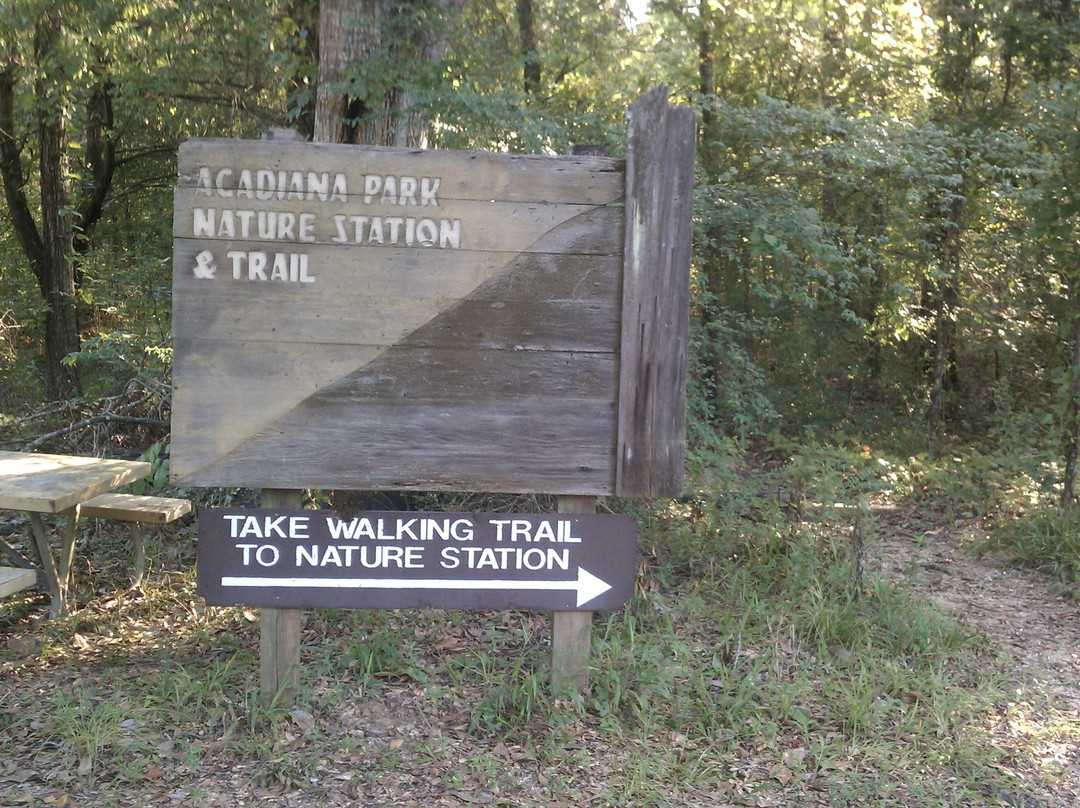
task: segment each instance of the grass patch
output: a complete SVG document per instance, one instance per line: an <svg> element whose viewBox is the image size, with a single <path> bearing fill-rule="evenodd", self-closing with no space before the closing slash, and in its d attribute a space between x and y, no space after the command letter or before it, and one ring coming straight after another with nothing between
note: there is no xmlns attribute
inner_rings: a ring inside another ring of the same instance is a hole
<svg viewBox="0 0 1080 808"><path fill-rule="evenodd" d="M94 534L77 615L30 630L40 648L33 659L0 650L6 685L0 720L0 749L10 772L35 771L35 800L71 793L85 805L144 804L159 793L182 794L205 805L234 804L237 797L303 794L306 805L396 802L421 805L451 794L463 804L562 805L810 804L825 805L994 804L1054 775L1052 766L1038 764L1076 725L1066 722L1046 734L1055 717L1018 702L1014 677L972 631L867 571L862 556L878 528L858 501L876 485L867 460L856 452L854 473L845 471L843 454L832 452L824 489L806 475L798 508L774 491L794 479L790 468L680 501L620 504L639 516L642 569L637 593L623 610L594 617L590 690L552 692L549 681L550 630L547 616L521 612L311 611L304 617L302 690L296 703L263 707L258 696L258 627L252 610L205 608L195 595L187 535L164 532L152 548L151 573L141 594L126 591L125 532ZM1018 726L1006 753L991 732L1004 719ZM4 621L10 631L36 607L31 600ZM0 796L15 801L17 786L6 786Z"/></svg>
<svg viewBox="0 0 1080 808"><path fill-rule="evenodd" d="M1028 512L1005 523L992 532L985 543L985 549L1004 551L1017 563L1040 570L1051 575L1063 583L1075 583L1080 580L1080 509L1073 508L1045 507Z"/></svg>

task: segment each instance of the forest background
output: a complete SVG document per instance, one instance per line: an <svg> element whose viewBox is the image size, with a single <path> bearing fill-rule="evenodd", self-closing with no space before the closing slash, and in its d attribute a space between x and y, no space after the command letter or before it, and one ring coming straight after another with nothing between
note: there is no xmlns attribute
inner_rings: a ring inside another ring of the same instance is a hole
<svg viewBox="0 0 1080 808"><path fill-rule="evenodd" d="M530 667L542 653L542 620L506 616L356 615L311 618L303 647L312 680L297 711L263 712L251 695L249 615L194 606L190 534L166 535L152 557L158 573L139 597L123 595L120 542L81 541L97 576L81 576L80 613L45 629L25 629L43 603L36 593L5 608L0 624L14 634L0 660L13 685L0 712L0 801L105 804L127 789L130 804L146 804L163 787L199 806L243 792L270 804L292 804L280 789L316 787L321 805L382 800L388 776L425 792L426 804L672 804L1072 805L1078 796L1076 655L1063 709L1029 697L1015 662L1001 662L972 635L865 572L873 541L905 561L900 578L931 570L952 534L987 534L1073 589L1039 613L1070 610L1080 566L1076 481L1080 450L1080 9L1074 0L818 0L654 0L640 19L620 0L322 0L253 0L0 0L0 448L146 457L155 465L146 489L168 491L172 195L177 145L189 136L257 137L269 127L293 127L324 140L555 154L586 143L623 155L626 106L657 83L698 113L686 496L669 502L609 503L641 517L640 589L626 611L596 622L592 695L551 693ZM319 36L339 38L346 60L318 59ZM202 502L243 501L243 492L184 492ZM1080 641L1061 627L1046 632L1048 648ZM364 732L339 737L354 716ZM334 689L349 676L361 695ZM134 674L114 671L121 651ZM969 612L975 593L956 596Z"/></svg>
<svg viewBox="0 0 1080 808"><path fill-rule="evenodd" d="M805 439L886 450L909 466L948 463L958 443L985 467L1027 477L1035 498L1074 502L1080 431L1079 61L1080 9L1068 0L897 2L654 2L638 21L624 2L402 0L373 6L352 62L321 82L336 93L343 130L334 139L518 152L565 154L572 143L600 144L616 156L624 149L624 110L633 99L658 82L699 112L689 438L694 458ZM256 137L270 126L292 126L311 137L318 99L318 10L314 2L38 2L4 3L0 63L0 159L6 214L0 221L0 415L7 423L40 411L42 402L65 401L82 416L159 421L167 437L171 188L178 142L193 136ZM147 394L137 401L114 399L131 381Z"/></svg>

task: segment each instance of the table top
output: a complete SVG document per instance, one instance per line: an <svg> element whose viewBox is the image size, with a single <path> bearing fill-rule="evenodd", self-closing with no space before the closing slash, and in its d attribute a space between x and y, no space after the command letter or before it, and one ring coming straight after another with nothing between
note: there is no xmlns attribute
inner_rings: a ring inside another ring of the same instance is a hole
<svg viewBox="0 0 1080 808"><path fill-rule="evenodd" d="M64 511L88 499L149 475L152 467L146 462L108 459L104 458L0 451L0 508L49 513Z"/></svg>

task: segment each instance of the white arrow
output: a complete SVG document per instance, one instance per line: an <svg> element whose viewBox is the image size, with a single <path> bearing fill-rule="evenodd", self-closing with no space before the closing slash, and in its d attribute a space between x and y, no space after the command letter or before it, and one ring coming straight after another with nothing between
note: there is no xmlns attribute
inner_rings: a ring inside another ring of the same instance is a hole
<svg viewBox="0 0 1080 808"><path fill-rule="evenodd" d="M404 589L557 591L576 590L578 608L611 589L610 585L579 566L577 581L462 580L428 579L369 579L308 578L294 577L290 578L223 576L220 583L224 587L276 587L299 588L366 589Z"/></svg>

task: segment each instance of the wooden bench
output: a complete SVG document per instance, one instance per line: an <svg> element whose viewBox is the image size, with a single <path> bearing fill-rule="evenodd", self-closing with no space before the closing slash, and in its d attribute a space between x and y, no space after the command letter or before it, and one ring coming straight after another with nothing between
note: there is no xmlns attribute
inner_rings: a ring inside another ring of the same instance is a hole
<svg viewBox="0 0 1080 808"><path fill-rule="evenodd" d="M37 571L33 569L8 567L0 567L0 597L5 597L33 586L37 583Z"/></svg>
<svg viewBox="0 0 1080 808"><path fill-rule="evenodd" d="M192 503L186 499L114 493L104 493L80 504L80 516L130 522L134 543L134 567L132 587L140 586L145 568L145 537L141 523L165 524L192 512Z"/></svg>

